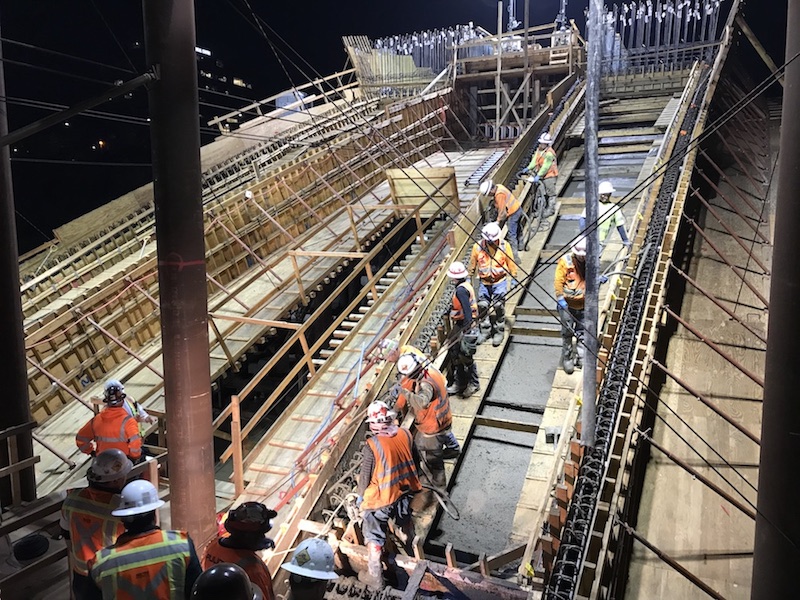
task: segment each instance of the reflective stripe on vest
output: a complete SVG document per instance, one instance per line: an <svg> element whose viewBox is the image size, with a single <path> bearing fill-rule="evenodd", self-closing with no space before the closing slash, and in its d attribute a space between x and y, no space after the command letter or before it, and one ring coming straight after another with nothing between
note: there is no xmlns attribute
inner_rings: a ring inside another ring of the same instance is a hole
<svg viewBox="0 0 800 600"><path fill-rule="evenodd" d="M412 437L409 431L403 428L399 428L395 436L374 436L366 441L376 458L369 486L364 493L364 499L361 506L363 510L374 510L393 505L400 497L409 492L419 491L421 487L417 474L412 454Z"/></svg>
<svg viewBox="0 0 800 600"><path fill-rule="evenodd" d="M544 175L543 178L557 177L558 173L557 160L557 155L552 147L549 147L542 151L537 150L534 156L535 170L534 174L538 174L544 163L545 155L549 153L552 154L553 160L548 170Z"/></svg>
<svg viewBox="0 0 800 600"><path fill-rule="evenodd" d="M513 214L520 208L521 204L520 200L506 187L498 184L495 194L495 206L500 213L505 207L507 215Z"/></svg>
<svg viewBox="0 0 800 600"><path fill-rule="evenodd" d="M157 530L148 534L130 539L99 551L91 567L91 576L102 591L104 600L137 600L141 598L149 598L161 600L183 600L185 596L185 577L191 554L190 546L187 534L181 531L167 531Z"/></svg>
<svg viewBox="0 0 800 600"><path fill-rule="evenodd" d="M62 513L69 524L70 538L69 543L72 553L72 567L74 571L84 576L88 574L88 561L92 559L99 550L114 543L119 535L124 532L124 527L119 519L111 515L111 510L116 507L113 493L89 488L70 491L64 501L62 508Z"/></svg>
<svg viewBox="0 0 800 600"><path fill-rule="evenodd" d="M456 287L462 287L469 292L470 306L473 320L478 318L478 310L473 287L470 282L463 282ZM449 316L455 321L464 321L464 310L456 294L454 292L453 299L453 306Z"/></svg>
<svg viewBox="0 0 800 600"><path fill-rule="evenodd" d="M419 410L415 409L415 424L418 430L426 434L437 434L452 424L452 416L446 389L447 387L446 379L442 373L433 367L427 367L422 380L432 386L434 394L427 408ZM414 380L406 377L401 384L402 388L411 391L413 388Z"/></svg>
<svg viewBox="0 0 800 600"><path fill-rule="evenodd" d="M493 256L489 254L482 241L478 246L477 259L478 273L480 280L486 284L493 284L503 280L510 271L508 268L513 252L509 243L505 240L501 247L499 245Z"/></svg>

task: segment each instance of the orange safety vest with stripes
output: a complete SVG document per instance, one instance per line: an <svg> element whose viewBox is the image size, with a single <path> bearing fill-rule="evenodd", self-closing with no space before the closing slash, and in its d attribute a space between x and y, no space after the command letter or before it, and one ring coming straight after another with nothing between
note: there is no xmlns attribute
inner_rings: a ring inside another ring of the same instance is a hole
<svg viewBox="0 0 800 600"><path fill-rule="evenodd" d="M207 546L200 565L204 571L220 563L233 563L243 568L252 582L261 589L265 600L274 600L273 584L270 573L266 565L256 552L248 549L230 548L222 545L219 537Z"/></svg>
<svg viewBox="0 0 800 600"><path fill-rule="evenodd" d="M363 494L362 510L375 510L392 505L405 494L420 491L421 487L412 453L412 435L406 428L398 428L396 435L377 435L368 439L366 443L373 453L375 460L369 484Z"/></svg>
<svg viewBox="0 0 800 600"><path fill-rule="evenodd" d="M424 409L414 408L415 424L418 430L424 434L433 435L442 431L451 425L452 417L447 390L446 377L437 369L429 365L425 370L422 380L432 386L434 392L430 404ZM413 391L415 379L404 377L401 386L404 390ZM401 409L408 403L404 395L398 397L397 408Z"/></svg>
<svg viewBox="0 0 800 600"><path fill-rule="evenodd" d="M557 298L562 296L571 308L578 310L584 309L585 295L585 281L578 272L576 268L571 254L567 254L560 258L556 268L555 281L555 290Z"/></svg>
<svg viewBox="0 0 800 600"><path fill-rule="evenodd" d="M473 245L470 261L470 272L477 266L477 272L480 279L484 284L491 285L495 284L505 279L506 275L510 275L516 278L517 266L513 259L513 249L508 241L504 240L492 254L487 250L485 240Z"/></svg>
<svg viewBox="0 0 800 600"><path fill-rule="evenodd" d="M89 487L69 491L62 505L61 514L62 520L70 534L69 546L71 551L73 571L84 576L88 575L88 563L100 549L112 545L125 530L124 526L119 518L111 516L111 512L117 505L115 493Z"/></svg>
<svg viewBox="0 0 800 600"><path fill-rule="evenodd" d="M544 151L538 150L535 153L532 162L534 166L532 170L534 174L538 174L542 167L548 154L552 155L552 163L542 178L549 178L558 176L557 156L555 150L549 145Z"/></svg>
<svg viewBox="0 0 800 600"><path fill-rule="evenodd" d="M494 196L495 206L499 214L502 214L504 209L505 209L507 217L513 214L520 208L521 204L520 200L505 186L498 184Z"/></svg>
<svg viewBox="0 0 800 600"><path fill-rule="evenodd" d="M123 534L114 545L98 551L93 561L89 565L91 577L102 592L103 600L138 600L145 598L156 600L183 600L187 597L185 587L186 572L191 559L191 544L186 533L182 531L166 531L157 529L138 535Z"/></svg>
<svg viewBox="0 0 800 600"><path fill-rule="evenodd" d="M135 418L129 415L123 406L113 407L108 406L83 426L76 435L76 444L82 453L91 454L93 449L91 443L94 439L96 446L96 453L99 454L105 450L113 448L119 449L134 461L138 460L142 453L142 441L137 422Z"/></svg>
<svg viewBox="0 0 800 600"><path fill-rule="evenodd" d="M471 283L465 281L459 284L457 287L462 287L469 292L469 301L472 318L477 320L478 314L478 309L476 301L474 289ZM465 312L457 295L454 292L452 303L452 308L450 312L450 316L453 321L463 321L465 316Z"/></svg>

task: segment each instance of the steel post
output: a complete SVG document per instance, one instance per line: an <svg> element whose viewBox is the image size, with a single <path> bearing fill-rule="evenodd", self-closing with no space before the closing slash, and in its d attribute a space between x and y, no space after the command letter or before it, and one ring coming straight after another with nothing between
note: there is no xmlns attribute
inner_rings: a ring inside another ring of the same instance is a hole
<svg viewBox="0 0 800 600"><path fill-rule="evenodd" d="M200 146L194 2L190 0L143 0L147 62L157 70L160 79L149 88L155 208L166 412L167 416L171 495L171 523L174 528L187 530L200 546L215 534L215 494L205 253L200 158Z"/></svg>
<svg viewBox="0 0 800 600"><path fill-rule="evenodd" d="M770 306L763 409L755 546L751 597L755 600L793 597L797 592L800 576L797 566L800 562L800 513L796 510L800 499L800 478L794 477L800 444L800 412L797 401L797 391L800 387L800 371L797 367L797 332L800 327L800 312L797 308L797 290L800 274L797 257L800 252L800 236L797 231L800 220L800 205L797 201L797 191L800 186L800 170L796 167L800 152L800 119L797 114L797 107L800 103L800 62L794 59L800 50L800 0L788 0L785 85L783 93L783 118L781 130L773 261L773 275L770 286Z"/></svg>
<svg viewBox="0 0 800 600"><path fill-rule="evenodd" d="M29 402L22 306L21 302L16 224L9 145L1 145L0 152L0 244L0 311L3 316L1 330L4 342L0 347L0 379L4 384L4 399L0 416L0 430L29 423L32 419ZM35 471L33 466L20 471L20 489L23 500L33 501L36 497ZM5 138L8 134L6 94L2 54L0 50L0 138ZM17 460L23 460L33 457L32 433L28 430L17 436ZM10 478L1 478L0 483L0 501L3 506L11 506L12 498ZM8 466L10 458L5 443L0 446L0 466Z"/></svg>

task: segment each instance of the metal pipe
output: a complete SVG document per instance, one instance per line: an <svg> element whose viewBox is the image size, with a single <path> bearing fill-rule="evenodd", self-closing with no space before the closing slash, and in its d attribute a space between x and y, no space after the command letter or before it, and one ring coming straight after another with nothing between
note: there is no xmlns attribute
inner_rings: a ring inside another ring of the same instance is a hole
<svg viewBox="0 0 800 600"><path fill-rule="evenodd" d="M764 380L755 374L722 350L719 346L702 334L695 328L669 308L669 306L665 306L664 311L671 316L704 343L722 357L729 363L734 366L740 371L757 384L762 387L764 386Z"/></svg>
<svg viewBox="0 0 800 600"><path fill-rule="evenodd" d="M789 0L787 19L786 66L781 129L776 212L775 216L773 270L770 286L771 305L769 322L762 424L762 441L759 472L758 516L756 521L755 546L751 597L755 600L792 597L797 593L800 571L797 567L800 562L800 517L796 509L800 499L800 479L791 475L795 472L800 426L800 413L797 409L797 391L800 387L800 370L797 365L797 332L800 328L800 313L797 309L797 283L800 276L797 259L800 249L800 237L797 230L800 219L800 205L797 201L797 191L800 187L800 170L796 168L800 153L800 119L796 109L800 104L800 62L794 59L800 51L800 1Z"/></svg>
<svg viewBox="0 0 800 600"><path fill-rule="evenodd" d="M134 352L132 348L123 343L120 339L87 315L83 315L89 323L125 351L125 353L131 356L141 363L145 367L161 378L165 377L162 373L149 364L153 359L148 360ZM78 314L82 314L80 310L75 309Z"/></svg>
<svg viewBox="0 0 800 600"><path fill-rule="evenodd" d="M90 403L86 401L79 395L67 386L56 377L35 361L29 357L26 357L27 362L47 377L60 388L84 406L94 413L96 412L94 407Z"/></svg>
<svg viewBox="0 0 800 600"><path fill-rule="evenodd" d="M199 112L197 78L194 0L143 0L147 62L157 68L161 78L149 90L152 123L151 135L154 175L154 198L160 292L165 402L169 423L167 435L170 458L171 525L175 528L188 531L200 548L215 535L215 494L209 347L207 315L207 294L200 155Z"/></svg>
<svg viewBox="0 0 800 600"><path fill-rule="evenodd" d="M283 282L283 279L274 272L237 234L227 226L218 217L213 220L223 229L224 229L229 236L233 239L251 256L257 261L262 268L262 273L274 276L279 282ZM228 213L228 218L232 220L232 219Z"/></svg>
<svg viewBox="0 0 800 600"><path fill-rule="evenodd" d="M661 370L665 374L682 388L701 402L720 417L757 444L761 443L760 439L746 428L735 420L723 410L702 395L658 361L650 358L650 362Z"/></svg>
<svg viewBox="0 0 800 600"><path fill-rule="evenodd" d="M25 361L26 354L20 286L15 207L9 145L0 146L0 312L3 316L1 333L4 342L0 346L0 379L4 385L4 397L3 408L0 412L0 430L26 424L32 421ZM19 478L21 497L13 500L33 501L36 497L35 467L31 466L19 472ZM0 139L8 136L6 93L2 52L0 48ZM31 430L16 435L18 460L24 460L34 457ZM12 505L12 487L10 478L2 477L0 481L0 505L8 506ZM0 466L10 466L10 458L6 444L0 444Z"/></svg>
<svg viewBox="0 0 800 600"><path fill-rule="evenodd" d="M56 449L48 443L32 432L31 437L37 442L67 465L70 470L74 469L76 467L76 463L61 453Z"/></svg>

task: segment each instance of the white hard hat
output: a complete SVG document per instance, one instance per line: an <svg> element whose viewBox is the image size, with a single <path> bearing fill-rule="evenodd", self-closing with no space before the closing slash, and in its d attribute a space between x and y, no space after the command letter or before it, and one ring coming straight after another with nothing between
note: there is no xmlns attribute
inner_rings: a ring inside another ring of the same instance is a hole
<svg viewBox="0 0 800 600"><path fill-rule="evenodd" d="M466 268L464 264L459 261L454 261L450 266L447 272L447 277L454 279L460 279L468 277L468 273Z"/></svg>
<svg viewBox="0 0 800 600"><path fill-rule="evenodd" d="M123 383L115 379L109 379L104 386L104 402L111 404L121 404L125 396Z"/></svg>
<svg viewBox="0 0 800 600"><path fill-rule="evenodd" d="M104 391L108 391L112 388L118 388L124 391L124 386L119 380L113 379L108 379L104 385Z"/></svg>
<svg viewBox="0 0 800 600"><path fill-rule="evenodd" d="M106 483L115 481L124 477L132 470L133 464L127 456L120 449L112 448L104 451L97 455L93 460L90 468L87 473L87 478L90 482L101 483Z"/></svg>
<svg viewBox="0 0 800 600"><path fill-rule="evenodd" d="M413 375L421 366L420 358L415 353L405 353L398 358L397 364L397 368L400 373L404 375Z"/></svg>
<svg viewBox="0 0 800 600"><path fill-rule="evenodd" d="M571 252L577 256L582 257L586 255L586 238L582 237L576 241L572 248Z"/></svg>
<svg viewBox="0 0 800 600"><path fill-rule="evenodd" d="M497 222L488 222L483 228L481 234L484 239L490 242L494 242L500 240L502 234L502 230Z"/></svg>
<svg viewBox="0 0 800 600"><path fill-rule="evenodd" d="M552 136L547 132L545 132L539 137L538 142L539 144L552 145L553 141Z"/></svg>
<svg viewBox="0 0 800 600"><path fill-rule="evenodd" d="M479 191L481 195L486 195L490 192L494 185L493 181L491 179L487 179L480 184Z"/></svg>
<svg viewBox="0 0 800 600"><path fill-rule="evenodd" d="M616 191L610 181L603 181L599 183L598 192L600 195L607 194L612 194Z"/></svg>
<svg viewBox="0 0 800 600"><path fill-rule="evenodd" d="M120 507L112 512L113 516L123 517L144 514L156 510L166 503L159 499L158 492L154 485L148 481L144 480L136 480L127 484L121 491L121 502Z"/></svg>
<svg viewBox="0 0 800 600"><path fill-rule="evenodd" d="M395 339L388 338L384 338L379 342L378 347L381 357L385 358L390 354L398 350L400 346L399 340Z"/></svg>
<svg viewBox="0 0 800 600"><path fill-rule="evenodd" d="M281 565L282 568L294 574L314 579L325 580L333 580L339 577L334 571L334 557L332 549L326 541L318 538L311 538L301 542L297 547L290 561Z"/></svg>
<svg viewBox="0 0 800 600"><path fill-rule="evenodd" d="M392 424L397 415L395 411L390 408L385 402L379 400L375 400L368 406L367 417L367 423L373 423Z"/></svg>

